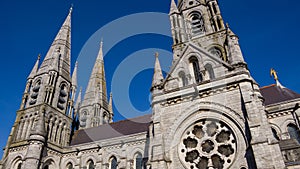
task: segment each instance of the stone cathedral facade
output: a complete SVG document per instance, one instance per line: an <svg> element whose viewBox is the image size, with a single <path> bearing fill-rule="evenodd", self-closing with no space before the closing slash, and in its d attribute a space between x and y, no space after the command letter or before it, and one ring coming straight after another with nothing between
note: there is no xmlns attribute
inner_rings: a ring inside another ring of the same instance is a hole
<svg viewBox="0 0 300 169"><path fill-rule="evenodd" d="M238 36L233 33L228 25L224 24L217 0L179 0L178 5L172 0L169 14L173 39L173 61L167 76L163 77L157 54L151 90L152 98L152 114L142 116L113 123L112 95L108 98L106 88L102 43L89 80L83 99L80 91L76 99L77 89L77 63L71 75L70 55L71 45L71 10L40 65L40 56L28 77L20 108L8 139L0 165L2 169L144 169L269 169L300 168L300 145L298 109L300 101L300 95L281 85L274 71L271 73L275 76L276 84L260 88L250 74L240 48Z"/></svg>

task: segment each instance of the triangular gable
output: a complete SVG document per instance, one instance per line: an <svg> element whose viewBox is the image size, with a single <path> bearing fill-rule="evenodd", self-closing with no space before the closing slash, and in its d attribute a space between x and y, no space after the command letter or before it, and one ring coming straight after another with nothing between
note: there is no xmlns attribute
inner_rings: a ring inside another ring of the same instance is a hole
<svg viewBox="0 0 300 169"><path fill-rule="evenodd" d="M194 51L192 52L197 53L201 56L205 56L208 57L213 60L220 64L221 64L228 69L233 69L233 67L231 65L224 61L220 58L212 54L205 49L199 46L198 46L192 42L189 42L179 57L179 58L172 66L170 71L167 75L164 82L163 81L163 85L168 81L171 76L178 66L179 63L182 62L183 58L187 55L187 51L188 52Z"/></svg>

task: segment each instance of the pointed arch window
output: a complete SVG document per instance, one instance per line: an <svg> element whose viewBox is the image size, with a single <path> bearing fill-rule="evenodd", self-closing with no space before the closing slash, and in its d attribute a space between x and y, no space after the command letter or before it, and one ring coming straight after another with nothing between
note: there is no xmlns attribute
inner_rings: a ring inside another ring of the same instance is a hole
<svg viewBox="0 0 300 169"><path fill-rule="evenodd" d="M199 63L198 59L194 56L189 59L191 67L192 67L192 69L195 80L196 83L200 83L203 79L203 78L200 71Z"/></svg>
<svg viewBox="0 0 300 169"><path fill-rule="evenodd" d="M135 161L134 165L135 165L134 169L142 169L143 167L143 161L142 154L141 153L137 153L135 156Z"/></svg>
<svg viewBox="0 0 300 169"><path fill-rule="evenodd" d="M192 12L190 15L190 22L191 32L193 36L203 34L205 33L205 29L203 15L202 17L201 13L197 12Z"/></svg>
<svg viewBox="0 0 300 169"><path fill-rule="evenodd" d="M272 132L274 138L279 141L280 139L277 132L274 128L271 128Z"/></svg>
<svg viewBox="0 0 300 169"><path fill-rule="evenodd" d="M89 160L87 164L87 169L95 169L95 166L93 160Z"/></svg>
<svg viewBox="0 0 300 169"><path fill-rule="evenodd" d="M188 85L188 80L185 73L182 71L180 71L178 75L182 83L182 85L183 87L187 85Z"/></svg>
<svg viewBox="0 0 300 169"><path fill-rule="evenodd" d="M22 163L19 163L17 167L17 169L21 169Z"/></svg>
<svg viewBox="0 0 300 169"><path fill-rule="evenodd" d="M291 139L295 139L299 142L297 143L300 143L300 136L299 131L296 125L292 124L290 124L287 126L288 128L287 127L288 131L289 134Z"/></svg>
<svg viewBox="0 0 300 169"><path fill-rule="evenodd" d="M117 169L118 164L117 159L114 155L113 157L111 157L110 161L110 165L109 169Z"/></svg>
<svg viewBox="0 0 300 169"><path fill-rule="evenodd" d="M29 103L30 105L34 105L37 101L37 99L39 92L41 84L41 80L40 79L36 81L33 88L32 89L32 93L30 97L31 99Z"/></svg>
<svg viewBox="0 0 300 169"><path fill-rule="evenodd" d="M67 97L68 93L67 95L67 86L64 84L62 84L60 88L59 98L58 101L57 106L60 110L64 110Z"/></svg>
<svg viewBox="0 0 300 169"><path fill-rule="evenodd" d="M72 163L68 163L67 165L67 169L73 169L73 164Z"/></svg>
<svg viewBox="0 0 300 169"><path fill-rule="evenodd" d="M216 56L226 62L227 62L227 57L223 55L222 51L217 47L213 47L208 50L211 54Z"/></svg>
<svg viewBox="0 0 300 169"><path fill-rule="evenodd" d="M215 78L215 76L213 68L211 64L206 64L205 67L206 70L209 75L210 80L216 79Z"/></svg>

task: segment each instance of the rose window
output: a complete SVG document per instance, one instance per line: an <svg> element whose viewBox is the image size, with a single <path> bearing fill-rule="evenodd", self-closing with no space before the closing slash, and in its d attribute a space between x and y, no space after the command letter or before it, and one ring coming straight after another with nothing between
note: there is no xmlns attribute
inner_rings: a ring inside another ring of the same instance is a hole
<svg viewBox="0 0 300 169"><path fill-rule="evenodd" d="M236 140L234 135L231 129L224 123L216 120L207 119L205 120L201 120L197 122L186 130L183 136L179 145L179 155L182 162L183 162L187 169L225 169L229 167L233 161L236 151Z"/></svg>

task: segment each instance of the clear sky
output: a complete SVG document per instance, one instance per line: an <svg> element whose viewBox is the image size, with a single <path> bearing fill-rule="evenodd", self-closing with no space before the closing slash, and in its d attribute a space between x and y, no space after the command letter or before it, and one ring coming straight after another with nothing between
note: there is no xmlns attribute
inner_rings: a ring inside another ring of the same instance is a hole
<svg viewBox="0 0 300 169"><path fill-rule="evenodd" d="M2 116L0 126L0 147L4 147L11 128L15 119L16 112L19 108L27 77L39 53L44 57L67 14L71 4L75 4L72 16L72 70L78 57L81 78L86 80L79 80L80 85L85 88L89 73L84 71L92 69L89 65L94 61L99 41L103 36L104 42L105 63L106 69L106 77L108 85L108 93L112 89L116 101L114 106L115 114L115 121L136 115L136 113L129 115L132 109L124 110L124 106L132 107L142 114L150 112L149 105L149 90L151 83L153 69L149 66L154 64L153 52L159 51L163 66L166 71L171 62L170 54L172 42L170 36L169 21L166 15L169 10L169 0L153 0L149 1L141 0L114 1L84 0L64 0L34 1L0 0L0 36L1 40L0 51L1 55L0 70L1 83L0 106L0 112ZM300 0L294 0L219 0L223 19L230 24L231 29L239 36L243 53L252 75L257 82L262 86L274 83L269 72L271 67L275 68L283 85L300 93L300 81L297 79L300 71L299 60L300 55L298 51L300 35L298 31L300 24L299 20ZM91 43L92 53L85 53L89 48ZM127 78L124 83L118 77ZM130 33L130 31L141 31L138 33ZM119 94L118 89L122 89L123 93ZM123 31L129 33L122 36ZM127 76L127 72L133 73ZM137 22L133 21L135 17Z"/></svg>

